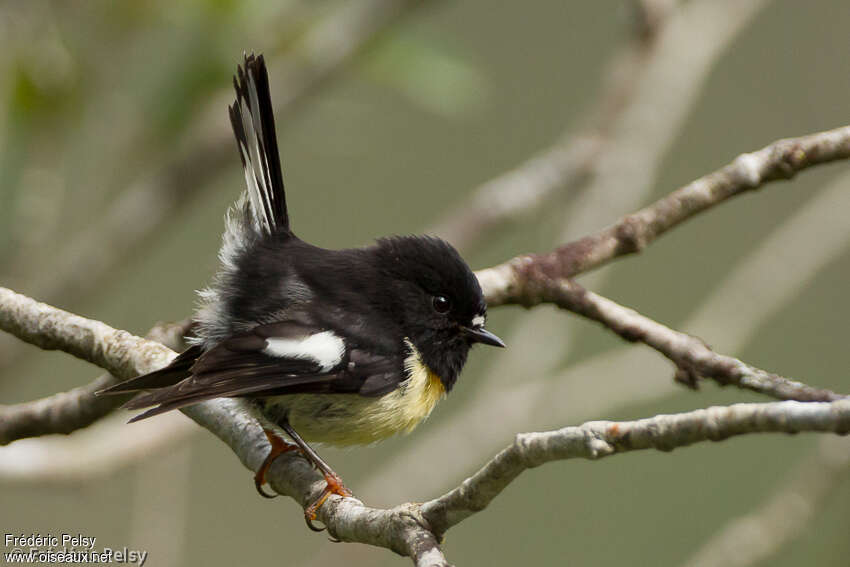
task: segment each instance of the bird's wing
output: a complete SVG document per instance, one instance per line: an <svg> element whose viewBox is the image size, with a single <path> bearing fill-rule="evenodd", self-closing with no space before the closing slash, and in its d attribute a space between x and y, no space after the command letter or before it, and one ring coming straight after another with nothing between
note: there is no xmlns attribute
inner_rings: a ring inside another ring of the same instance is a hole
<svg viewBox="0 0 850 567"><path fill-rule="evenodd" d="M266 396L303 393L359 393L365 396L381 395L394 389L403 377L402 359L399 355L374 353L361 349L348 347L342 338L330 330L312 328L299 323L280 322L258 326L249 332L226 340L200 355L186 372L187 376L170 385L141 394L123 406L129 410L157 406L132 419L134 421L216 397ZM160 380L147 379L147 383L161 384ZM161 372L168 373L168 367Z"/></svg>

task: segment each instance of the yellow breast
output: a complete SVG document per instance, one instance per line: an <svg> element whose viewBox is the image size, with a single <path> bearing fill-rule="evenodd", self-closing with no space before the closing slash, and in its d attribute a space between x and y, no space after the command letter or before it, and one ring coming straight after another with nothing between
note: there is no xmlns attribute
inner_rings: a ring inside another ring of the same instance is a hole
<svg viewBox="0 0 850 567"><path fill-rule="evenodd" d="M410 352L404 363L405 372L408 378L397 390L381 398L387 405L386 409L395 415L398 429L407 432L411 431L416 425L429 416L435 406L446 394L445 388L438 375L433 372L422 360L419 352L410 341L405 340Z"/></svg>
<svg viewBox="0 0 850 567"><path fill-rule="evenodd" d="M378 398L369 398L354 394L281 396L281 402L290 408L290 423L305 439L336 445L370 444L398 433L408 433L429 416L434 407L446 394L442 381L422 360L421 355L410 341L405 340L410 353L404 361L405 380L393 391Z"/></svg>
<svg viewBox="0 0 850 567"><path fill-rule="evenodd" d="M355 443L370 443L400 433L409 433L421 422L428 417L435 406L445 395L445 389L439 377L425 365L419 352L410 341L406 340L410 353L403 364L407 378L397 389L381 397L362 404L358 409L358 414L355 418L357 425L349 430L353 435L346 440L344 444Z"/></svg>

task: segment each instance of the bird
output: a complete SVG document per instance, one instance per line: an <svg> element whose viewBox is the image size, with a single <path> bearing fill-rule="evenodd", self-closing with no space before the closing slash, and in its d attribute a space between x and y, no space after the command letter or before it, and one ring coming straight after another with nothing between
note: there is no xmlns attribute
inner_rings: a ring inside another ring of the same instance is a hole
<svg viewBox="0 0 850 567"><path fill-rule="evenodd" d="M209 287L199 292L199 307L194 316L190 346L165 367L102 390L99 394L137 394L122 407L148 410L132 418L133 422L214 398L244 397L258 413L271 448L253 481L262 496L274 497L262 489L271 463L284 452L298 451L323 474L327 487L305 510L307 525L313 530L318 509L330 495L352 496L338 475L307 442L336 446L366 445L415 428L454 387L474 343L504 348L503 340L485 328L487 304L476 276L454 247L434 235L385 236L362 248L326 249L304 242L293 233L287 207L266 65L263 55L245 54L234 76L235 102L227 108L247 186L226 214L218 269Z"/></svg>

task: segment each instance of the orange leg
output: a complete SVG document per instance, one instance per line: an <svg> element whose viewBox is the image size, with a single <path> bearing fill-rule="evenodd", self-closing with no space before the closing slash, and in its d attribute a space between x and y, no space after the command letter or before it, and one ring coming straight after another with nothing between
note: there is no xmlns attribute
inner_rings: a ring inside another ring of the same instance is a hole
<svg viewBox="0 0 850 567"><path fill-rule="evenodd" d="M284 440L273 431L265 428L263 430L271 446L271 450L255 476L255 485L258 491L263 497L272 498L278 495L266 493L262 488L267 471L276 458L284 453L297 450L322 473L327 484L319 498L305 509L305 520L309 529L322 532L325 528L317 528L312 522L316 520L318 510L332 493L344 497L349 497L353 495L344 485L342 480L300 436L285 419L279 424L295 443L295 445Z"/></svg>
<svg viewBox="0 0 850 567"><path fill-rule="evenodd" d="M343 484L341 478L331 470L330 473L324 473L324 477L327 485L318 499L305 509L305 518L308 528L314 531L321 531L325 528L318 528L314 526L312 522L316 520L318 510L331 494L335 494L344 497L349 497L353 495Z"/></svg>
<svg viewBox="0 0 850 567"><path fill-rule="evenodd" d="M277 494L265 492L262 487L266 482L265 477L267 472L274 460L282 454L295 450L301 450L298 446L290 443L286 441L269 429L262 428L271 446L271 450L261 466L256 473L254 479L256 488L259 494L266 498L275 498Z"/></svg>

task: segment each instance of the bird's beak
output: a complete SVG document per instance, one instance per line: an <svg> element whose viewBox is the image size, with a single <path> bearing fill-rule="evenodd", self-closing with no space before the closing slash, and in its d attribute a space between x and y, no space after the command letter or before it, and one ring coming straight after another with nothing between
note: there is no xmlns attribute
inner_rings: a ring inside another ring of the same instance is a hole
<svg viewBox="0 0 850 567"><path fill-rule="evenodd" d="M470 327L462 326L461 329L463 333L470 341L503 348L507 345L497 336L482 327Z"/></svg>

